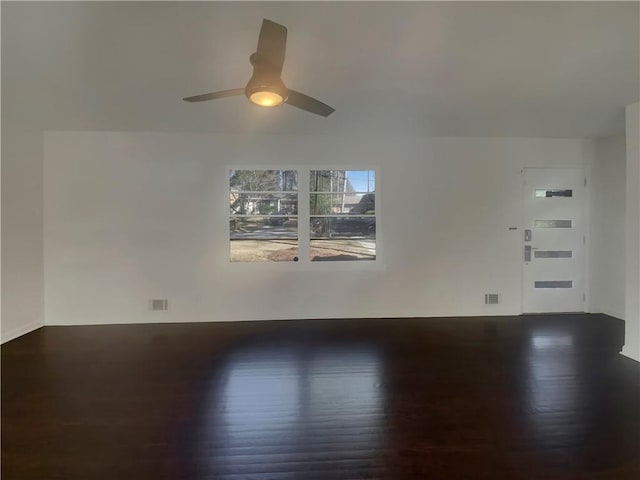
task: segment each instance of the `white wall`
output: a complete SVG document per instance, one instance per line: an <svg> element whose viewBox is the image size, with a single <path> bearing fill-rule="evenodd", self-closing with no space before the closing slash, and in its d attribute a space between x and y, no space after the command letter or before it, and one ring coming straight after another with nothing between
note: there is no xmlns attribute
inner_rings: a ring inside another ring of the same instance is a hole
<svg viewBox="0 0 640 480"><path fill-rule="evenodd" d="M1 337L4 342L42 326L44 322L43 263L43 243L42 183L43 177L42 154L42 133L19 126L12 122L2 122L2 263L1 267L2 281L1 304L2 316Z"/></svg>
<svg viewBox="0 0 640 480"><path fill-rule="evenodd" d="M525 165L581 165L592 161L593 149L590 141L551 139L275 136L61 132L45 133L44 176L45 222L45 300L47 325L171 321L219 321L252 319L520 314L521 229L510 231L509 226L519 226L521 213L521 168ZM380 262L375 268L363 265L229 264L226 169L230 166L278 167L295 165L362 167L379 167L378 191L380 195L378 226ZM169 312L149 312L148 301L152 298L169 298ZM502 293L502 304L488 307L482 303L486 292Z"/></svg>
<svg viewBox="0 0 640 480"><path fill-rule="evenodd" d="M627 285L626 292L626 311L625 318L626 322L624 354L640 362L640 147L639 143L640 125L640 103L635 103L626 107L626 156L627 160L626 171L627 178L626 207L626 219L627 223L626 240L626 261L627 265L626 272Z"/></svg>
<svg viewBox="0 0 640 480"><path fill-rule="evenodd" d="M595 140L595 156L591 171L590 211L591 215L591 257L590 287L591 297L591 312L601 312L624 320L625 313L626 266L625 257L625 233L626 218L625 214L626 190L626 156L625 135Z"/></svg>

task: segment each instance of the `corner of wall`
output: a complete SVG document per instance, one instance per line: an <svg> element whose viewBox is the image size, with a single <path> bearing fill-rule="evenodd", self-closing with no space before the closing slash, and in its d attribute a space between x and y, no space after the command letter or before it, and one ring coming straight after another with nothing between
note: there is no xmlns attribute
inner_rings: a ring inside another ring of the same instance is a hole
<svg viewBox="0 0 640 480"><path fill-rule="evenodd" d="M1 221L2 231L1 248L2 260L1 269L2 281L1 304L2 321L1 330L1 342L3 343L44 326L43 199L43 137L41 131L27 127L17 122L2 121L2 214Z"/></svg>
<svg viewBox="0 0 640 480"><path fill-rule="evenodd" d="M624 320L626 282L625 239L626 223L625 211L626 179L626 155L625 136L623 134L594 140L594 154L589 182L590 188L590 238L589 245L590 251L589 292L591 312L602 313Z"/></svg>
<svg viewBox="0 0 640 480"><path fill-rule="evenodd" d="M36 320L27 324L22 325L12 329L6 332L2 331L2 337L0 343L4 344L19 337L36 330L44 326L44 319L40 318Z"/></svg>
<svg viewBox="0 0 640 480"><path fill-rule="evenodd" d="M625 344L622 354L640 362L640 143L639 139L640 131L640 101L626 107L626 173L627 177L626 208L626 290L625 313Z"/></svg>

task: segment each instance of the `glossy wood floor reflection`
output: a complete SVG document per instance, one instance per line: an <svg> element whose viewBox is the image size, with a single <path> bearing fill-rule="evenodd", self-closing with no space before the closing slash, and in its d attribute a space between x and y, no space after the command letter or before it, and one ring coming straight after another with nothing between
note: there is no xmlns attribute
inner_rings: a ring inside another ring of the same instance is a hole
<svg viewBox="0 0 640 480"><path fill-rule="evenodd" d="M598 314L534 317L294 321L200 324L73 327L46 327L2 346L2 479L219 479L224 480L345 479L640 479L640 365L617 353L622 343L622 322Z"/></svg>

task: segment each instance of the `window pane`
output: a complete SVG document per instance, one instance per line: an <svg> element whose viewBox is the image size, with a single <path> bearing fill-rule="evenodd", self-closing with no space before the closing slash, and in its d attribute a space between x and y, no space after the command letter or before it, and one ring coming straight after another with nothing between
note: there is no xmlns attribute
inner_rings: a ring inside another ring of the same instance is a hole
<svg viewBox="0 0 640 480"><path fill-rule="evenodd" d="M310 243L310 257L312 261L372 260L376 259L375 216L350 216L348 217L312 217L310 223L311 238Z"/></svg>
<svg viewBox="0 0 640 480"><path fill-rule="evenodd" d="M561 281L534 281L534 288L572 288L572 280L563 280Z"/></svg>
<svg viewBox="0 0 640 480"><path fill-rule="evenodd" d="M311 215L323 215L341 213L345 213L364 214L371 215L375 214L375 194L371 193L364 194L360 193L341 193L337 194L333 193L312 193L310 196L310 211Z"/></svg>
<svg viewBox="0 0 640 480"><path fill-rule="evenodd" d="M572 250L560 250L558 251L535 251L535 258L572 258Z"/></svg>
<svg viewBox="0 0 640 480"><path fill-rule="evenodd" d="M297 217L267 216L252 216L250 217L230 217L230 258L232 262L293 261L297 261L298 251Z"/></svg>
<svg viewBox="0 0 640 480"><path fill-rule="evenodd" d="M312 170L310 173L310 192L345 193L371 193L375 191L375 170Z"/></svg>
<svg viewBox="0 0 640 480"><path fill-rule="evenodd" d="M555 190L549 189L536 189L535 193L535 197L538 198L564 197L572 197L572 190L570 189Z"/></svg>
<svg viewBox="0 0 640 480"><path fill-rule="evenodd" d="M298 176L297 171L293 170L230 170L230 188L232 192L269 192L298 191Z"/></svg>
<svg viewBox="0 0 640 480"><path fill-rule="evenodd" d="M334 217L312 217L310 221L310 234L312 239L331 238L340 238L363 237L375 238L376 226L376 218L373 216L357 216Z"/></svg>
<svg viewBox="0 0 640 480"><path fill-rule="evenodd" d="M534 225L535 228L572 228L572 220L535 220Z"/></svg>
<svg viewBox="0 0 640 480"><path fill-rule="evenodd" d="M231 192L229 196L230 210L230 215L297 215L298 205L298 193L271 193L267 192L255 193L243 193Z"/></svg>
<svg viewBox="0 0 640 480"><path fill-rule="evenodd" d="M311 261L339 261L362 260L375 260L376 254L375 238L365 239L335 239L318 239L310 241L310 257Z"/></svg>
<svg viewBox="0 0 640 480"><path fill-rule="evenodd" d="M289 261L297 261L298 255L298 240L272 240L232 239L230 242L230 258L232 262L266 262Z"/></svg>
<svg viewBox="0 0 640 480"><path fill-rule="evenodd" d="M298 218L294 216L252 216L250 217L230 217L230 223L229 227L231 240L245 239L265 239L269 240L280 239L298 239L298 234L297 230L298 222Z"/></svg>

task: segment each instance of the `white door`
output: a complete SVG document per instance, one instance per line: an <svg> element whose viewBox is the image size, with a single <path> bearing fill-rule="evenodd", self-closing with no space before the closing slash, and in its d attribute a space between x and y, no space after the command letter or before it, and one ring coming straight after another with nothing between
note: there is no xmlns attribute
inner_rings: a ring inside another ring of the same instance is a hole
<svg viewBox="0 0 640 480"><path fill-rule="evenodd" d="M580 168L524 168L524 227L522 259L524 264L523 273L523 313L560 312L584 312L584 276L586 232L585 223L585 179L584 170Z"/></svg>

